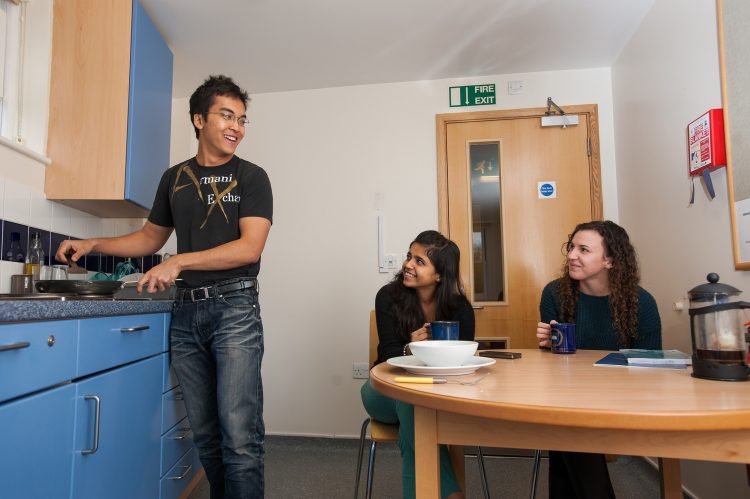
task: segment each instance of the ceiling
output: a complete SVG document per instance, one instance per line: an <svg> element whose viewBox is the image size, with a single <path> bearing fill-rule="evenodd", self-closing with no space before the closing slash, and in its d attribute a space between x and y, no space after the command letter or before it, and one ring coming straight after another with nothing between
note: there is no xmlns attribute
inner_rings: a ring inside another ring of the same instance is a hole
<svg viewBox="0 0 750 499"><path fill-rule="evenodd" d="M380 0L366 2L362 0L140 0L174 52L174 97L186 97L210 74L228 74L251 94L341 86L610 66L656 0Z"/></svg>

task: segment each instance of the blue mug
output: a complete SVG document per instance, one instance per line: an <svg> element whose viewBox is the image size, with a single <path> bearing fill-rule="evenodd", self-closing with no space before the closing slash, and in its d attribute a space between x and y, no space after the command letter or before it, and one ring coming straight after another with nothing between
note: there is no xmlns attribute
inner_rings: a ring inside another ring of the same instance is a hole
<svg viewBox="0 0 750 499"><path fill-rule="evenodd" d="M455 321L435 321L430 323L431 339L434 340L459 340L459 322Z"/></svg>
<svg viewBox="0 0 750 499"><path fill-rule="evenodd" d="M551 325L550 346L552 352L560 354L572 354L576 352L576 325L573 323L557 323Z"/></svg>

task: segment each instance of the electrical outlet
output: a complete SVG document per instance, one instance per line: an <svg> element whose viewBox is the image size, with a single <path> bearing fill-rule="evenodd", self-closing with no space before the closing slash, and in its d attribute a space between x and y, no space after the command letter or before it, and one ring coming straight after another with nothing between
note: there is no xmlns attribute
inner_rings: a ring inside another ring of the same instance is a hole
<svg viewBox="0 0 750 499"><path fill-rule="evenodd" d="M352 375L353 379L369 379L369 367L368 363L353 363L352 368Z"/></svg>

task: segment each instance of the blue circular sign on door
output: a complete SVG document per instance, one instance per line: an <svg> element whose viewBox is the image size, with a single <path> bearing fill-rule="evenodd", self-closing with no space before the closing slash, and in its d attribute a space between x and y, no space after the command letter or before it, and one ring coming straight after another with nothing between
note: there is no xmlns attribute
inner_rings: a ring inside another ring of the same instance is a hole
<svg viewBox="0 0 750 499"><path fill-rule="evenodd" d="M542 196L547 197L552 196L554 193L554 187L552 184L548 183L544 183L539 187L539 191Z"/></svg>

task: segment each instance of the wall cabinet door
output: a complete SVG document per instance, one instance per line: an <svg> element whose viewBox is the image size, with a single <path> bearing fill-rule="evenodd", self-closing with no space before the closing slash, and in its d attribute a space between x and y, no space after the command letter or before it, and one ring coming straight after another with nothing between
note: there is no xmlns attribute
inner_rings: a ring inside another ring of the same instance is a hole
<svg viewBox="0 0 750 499"><path fill-rule="evenodd" d="M138 1L134 1L133 5L128 132L125 191L125 198L145 208L150 210L161 175L169 164L169 152L171 121L171 103L173 55L151 20Z"/></svg>
<svg viewBox="0 0 750 499"><path fill-rule="evenodd" d="M76 417L74 441L73 476L72 497L79 499L107 497L113 499L154 498L159 496L162 375L164 354L88 378L76 384Z"/></svg>
<svg viewBox="0 0 750 499"><path fill-rule="evenodd" d="M2 435L2 443L0 447L0 496L7 499L23 499L67 497L70 489L72 460L74 405L75 387L70 384L0 405L0 427Z"/></svg>
<svg viewBox="0 0 750 499"><path fill-rule="evenodd" d="M45 175L45 191L47 198L102 217L145 217L150 209L160 175L169 167L171 111L172 54L138 1L94 2L87 0L56 0L54 6L50 96L50 112L47 153L51 160Z"/></svg>

